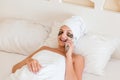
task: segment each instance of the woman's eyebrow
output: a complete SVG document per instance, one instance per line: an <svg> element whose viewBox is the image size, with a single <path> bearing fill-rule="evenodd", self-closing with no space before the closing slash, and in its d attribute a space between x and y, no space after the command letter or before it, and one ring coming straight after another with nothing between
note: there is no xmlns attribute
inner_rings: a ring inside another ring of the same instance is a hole
<svg viewBox="0 0 120 80"><path fill-rule="evenodd" d="M72 30L68 30L66 31L70 31ZM63 29L59 29L62 30L63 32Z"/></svg>

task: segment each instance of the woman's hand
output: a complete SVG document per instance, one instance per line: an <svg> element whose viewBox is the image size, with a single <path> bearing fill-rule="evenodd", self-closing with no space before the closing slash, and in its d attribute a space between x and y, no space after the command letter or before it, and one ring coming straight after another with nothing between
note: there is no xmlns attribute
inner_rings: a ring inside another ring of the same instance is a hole
<svg viewBox="0 0 120 80"><path fill-rule="evenodd" d="M69 47L66 53L66 57L72 57L73 49L73 42L70 40L69 40L64 44L67 45Z"/></svg>
<svg viewBox="0 0 120 80"><path fill-rule="evenodd" d="M29 70L34 73L37 73L41 68L41 66L37 60L30 58L28 58L26 62L27 65Z"/></svg>

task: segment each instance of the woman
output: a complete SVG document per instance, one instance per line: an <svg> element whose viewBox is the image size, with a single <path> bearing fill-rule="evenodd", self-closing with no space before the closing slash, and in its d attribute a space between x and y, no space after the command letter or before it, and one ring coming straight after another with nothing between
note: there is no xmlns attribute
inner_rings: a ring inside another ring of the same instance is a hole
<svg viewBox="0 0 120 80"><path fill-rule="evenodd" d="M58 79L57 80L82 80L82 75L84 67L84 57L80 55L76 54L73 52L74 48L74 46L79 38L80 37L83 35L84 35L85 31L83 30L84 26L81 19L79 18L81 17L75 16L73 17L69 19L65 20L60 28L58 35L58 44L59 42L58 48L52 48L45 46L42 47L38 50L22 61L14 66L12 70L13 74L17 72L16 71L21 69L24 65L27 65L27 67L31 73L37 74L42 71L43 67L45 67L42 62L42 59L41 61L36 59L34 59L34 55L35 55L42 51L47 51L49 52L44 52L44 54L54 52L51 54L60 54L58 55L65 58L60 59L63 60L62 66L63 64L65 59L65 61L65 70L57 73L56 71L54 74L55 77L58 74L63 76L60 76L64 78ZM50 79L44 79L47 80L54 80L56 79L50 78L52 79L48 78ZM63 70L64 68L64 67L59 67L61 68L57 68ZM59 63L56 63L60 66ZM42 54L41 52L40 54ZM51 59L53 59L52 57ZM57 60L55 61L57 62ZM65 72L65 76L64 74Z"/></svg>

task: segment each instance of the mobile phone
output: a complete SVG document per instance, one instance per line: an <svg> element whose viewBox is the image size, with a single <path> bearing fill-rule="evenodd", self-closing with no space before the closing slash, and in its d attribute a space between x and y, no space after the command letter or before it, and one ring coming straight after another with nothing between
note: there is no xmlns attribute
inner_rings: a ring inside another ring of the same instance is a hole
<svg viewBox="0 0 120 80"><path fill-rule="evenodd" d="M67 44L65 44L65 51L67 52L69 49L69 45Z"/></svg>

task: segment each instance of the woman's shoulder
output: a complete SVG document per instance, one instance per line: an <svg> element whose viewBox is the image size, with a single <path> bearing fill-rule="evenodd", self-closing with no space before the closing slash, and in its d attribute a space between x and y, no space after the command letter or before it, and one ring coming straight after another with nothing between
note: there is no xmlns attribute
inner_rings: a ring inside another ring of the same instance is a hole
<svg viewBox="0 0 120 80"><path fill-rule="evenodd" d="M81 54L73 53L73 57L75 58L80 57L78 58L83 58L83 56Z"/></svg>
<svg viewBox="0 0 120 80"><path fill-rule="evenodd" d="M56 48L54 48L47 46L43 46L40 48L50 50L56 50Z"/></svg>
<svg viewBox="0 0 120 80"><path fill-rule="evenodd" d="M74 52L73 58L74 62L77 61L77 62L80 61L84 61L84 56L83 56L79 54L75 54Z"/></svg>
<svg viewBox="0 0 120 80"><path fill-rule="evenodd" d="M47 46L43 46L41 47L32 54L35 54L40 51L45 50L49 50L51 48Z"/></svg>
<svg viewBox="0 0 120 80"><path fill-rule="evenodd" d="M48 46L43 46L39 49L44 50L46 50L56 52L56 49Z"/></svg>
<svg viewBox="0 0 120 80"><path fill-rule="evenodd" d="M41 49L42 49L51 48L47 46L42 46Z"/></svg>
<svg viewBox="0 0 120 80"><path fill-rule="evenodd" d="M49 50L54 49L48 46L43 46L39 49L42 50Z"/></svg>

